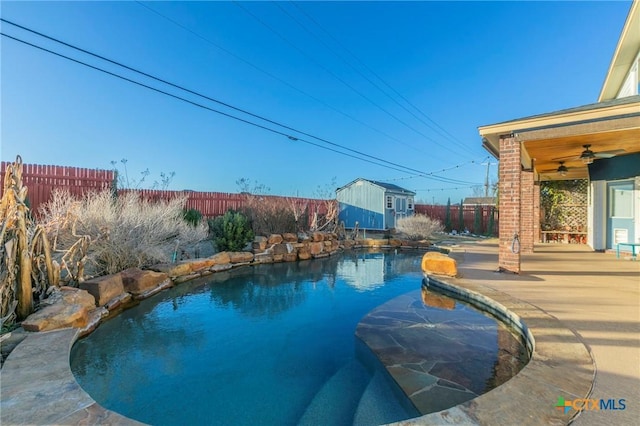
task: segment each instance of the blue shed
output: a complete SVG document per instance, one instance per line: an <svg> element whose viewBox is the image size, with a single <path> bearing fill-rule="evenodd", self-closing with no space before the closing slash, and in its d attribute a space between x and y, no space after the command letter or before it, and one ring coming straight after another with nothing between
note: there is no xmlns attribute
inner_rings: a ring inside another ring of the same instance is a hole
<svg viewBox="0 0 640 426"><path fill-rule="evenodd" d="M405 189L393 184L359 178L350 183L337 189L336 194L339 210L338 216L339 220L344 222L346 228L351 229L355 228L357 222L360 229L375 230L385 230L395 228L396 220L403 217L414 215L414 200L415 192Z"/></svg>

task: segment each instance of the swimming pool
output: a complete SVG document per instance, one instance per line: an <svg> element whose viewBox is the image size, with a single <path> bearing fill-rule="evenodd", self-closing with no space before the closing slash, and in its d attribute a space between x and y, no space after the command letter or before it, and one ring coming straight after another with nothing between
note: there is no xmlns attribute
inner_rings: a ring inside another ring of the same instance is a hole
<svg viewBox="0 0 640 426"><path fill-rule="evenodd" d="M146 300L102 325L88 337L77 342L72 349L71 366L78 382L102 406L143 422L153 424L371 424L391 422L417 416L419 412L394 382L375 356L354 334L360 320L373 309L401 295L421 288L420 253L360 253L354 252L347 255L294 263L286 263L239 268L180 285ZM455 310L429 307L444 322L464 310L466 319L473 312L484 325L489 318L460 303ZM491 319L493 327L483 326L487 347L497 354L497 324Z"/></svg>

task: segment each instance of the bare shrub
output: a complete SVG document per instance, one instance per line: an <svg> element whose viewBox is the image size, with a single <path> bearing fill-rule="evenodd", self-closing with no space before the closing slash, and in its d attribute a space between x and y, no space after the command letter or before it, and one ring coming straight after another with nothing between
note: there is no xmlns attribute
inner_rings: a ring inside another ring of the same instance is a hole
<svg viewBox="0 0 640 426"><path fill-rule="evenodd" d="M293 207L286 199L279 197L249 194L245 203L241 211L250 221L253 232L257 235L261 235L278 234L290 232L296 233L300 227L298 220L304 215Z"/></svg>
<svg viewBox="0 0 640 426"><path fill-rule="evenodd" d="M441 222L438 220L425 215L416 214L416 215L398 219L396 226L396 230L402 233L410 240L417 240L428 239L432 237L434 233L441 232L444 228Z"/></svg>
<svg viewBox="0 0 640 426"><path fill-rule="evenodd" d="M187 245L201 241L207 237L206 224L192 225L184 220L184 207L186 203L186 197L177 197L168 201L153 201L143 200L136 192L129 192L114 198L109 190L89 193L80 199L75 198L65 191L55 190L52 199L41 208L42 222L56 252L63 254L61 266L75 282L84 279L84 264L91 268L91 272L97 275L114 273L130 267L148 266L155 263L170 261L174 252Z"/></svg>

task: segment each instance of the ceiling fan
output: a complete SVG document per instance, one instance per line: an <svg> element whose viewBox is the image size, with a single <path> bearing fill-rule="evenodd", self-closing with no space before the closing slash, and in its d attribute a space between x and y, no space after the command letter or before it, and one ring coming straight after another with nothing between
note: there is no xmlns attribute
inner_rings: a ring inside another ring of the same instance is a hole
<svg viewBox="0 0 640 426"><path fill-rule="evenodd" d="M591 145L589 144L582 145L584 149L579 156L573 156L558 158L554 158L553 161L568 160L581 160L585 164L591 164L595 159L606 158L611 158L619 154L626 152L624 149L619 149L599 152L595 152L590 149ZM561 161L562 164L565 161Z"/></svg>
<svg viewBox="0 0 640 426"><path fill-rule="evenodd" d="M561 176L566 176L570 169L572 169L564 165L565 161L559 161L559 167L556 169L551 169L541 170L540 173L544 173L555 172L559 174Z"/></svg>

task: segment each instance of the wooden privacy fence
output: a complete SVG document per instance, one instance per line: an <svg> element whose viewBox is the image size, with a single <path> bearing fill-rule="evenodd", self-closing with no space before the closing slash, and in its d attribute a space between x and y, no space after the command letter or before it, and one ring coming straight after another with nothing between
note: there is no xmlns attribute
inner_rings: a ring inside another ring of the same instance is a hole
<svg viewBox="0 0 640 426"><path fill-rule="evenodd" d="M51 199L52 191L57 188L67 190L70 194L79 197L91 191L100 191L111 187L114 180L114 171L106 170L44 165L23 164L23 184L28 187L28 199L33 216L37 217L40 207ZM270 202L283 207L296 207L299 211L307 209L311 216L315 213L322 215L327 213L327 205L325 200L294 197L270 196L271 195L256 196L240 193L207 192L187 191L119 189L118 194L134 191L149 200L166 200L183 195L187 197L186 208L199 210L204 217L210 218L222 215L230 209L237 210L246 206L251 196L258 202ZM9 162L0 162L0 191L4 186L5 171Z"/></svg>
<svg viewBox="0 0 640 426"><path fill-rule="evenodd" d="M33 214L37 216L40 206L50 200L53 190L57 188L65 189L75 196L81 196L91 191L99 191L111 187L114 179L114 171L110 170L45 165L23 164L23 184L28 187L28 199ZM209 218L222 215L230 209L237 210L248 205L251 196L257 202L273 203L285 207L295 208L299 211L307 210L310 216L314 214L323 215L327 213L327 201L318 199L265 195L254 195L239 193L151 190L120 189L118 194L133 191L150 200L164 200L183 195L187 197L186 208L199 210L205 218ZM492 206L463 206L463 225L459 224L459 206L450 206L451 228L460 231L468 230L477 234L486 234L488 231ZM441 221L445 225L446 205L435 205L415 204L415 213L424 214ZM0 189L3 188L5 173L8 162L0 162ZM498 213L495 209L493 234L497 236L498 224ZM479 223L480 229L475 229Z"/></svg>
<svg viewBox="0 0 640 426"><path fill-rule="evenodd" d="M259 203L272 203L283 207L283 208L295 206L300 209L308 208L308 212L312 214L315 212L322 215L327 213L327 209L326 200L305 198L267 195L254 195L243 193L206 192L188 191L152 190L142 190L124 189L117 192L121 194L128 192L135 192L140 194L144 199L151 200L166 200L183 195L187 197L186 208L198 210L203 216L208 218L220 216L229 210L237 210L247 206L252 196Z"/></svg>
<svg viewBox="0 0 640 426"><path fill-rule="evenodd" d="M493 208L494 222L492 236L498 236L498 209L490 206L450 205L450 217L451 229L461 232L467 230L475 234L481 235L485 235L489 233L490 219L491 213ZM415 213L422 214L441 221L443 225L446 223L446 215L447 205L435 205L415 204ZM463 223L460 225L460 208L462 208L463 216ZM475 229L479 226L479 229Z"/></svg>
<svg viewBox="0 0 640 426"><path fill-rule="evenodd" d="M23 185L29 187L27 196L32 213L36 216L40 206L50 200L54 188L62 188L68 190L73 196L81 196L90 191L99 191L110 187L114 179L114 172L110 170L92 169L71 167L27 164L23 164ZM0 162L0 188L4 188L5 171L9 162Z"/></svg>

